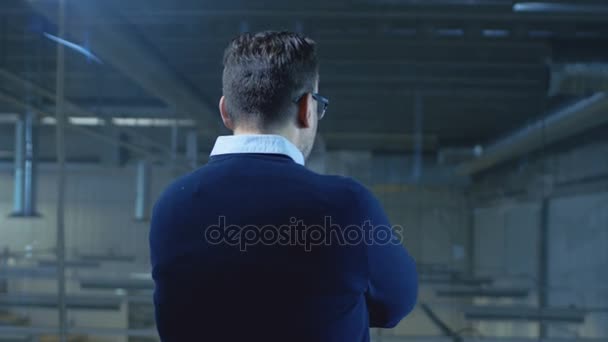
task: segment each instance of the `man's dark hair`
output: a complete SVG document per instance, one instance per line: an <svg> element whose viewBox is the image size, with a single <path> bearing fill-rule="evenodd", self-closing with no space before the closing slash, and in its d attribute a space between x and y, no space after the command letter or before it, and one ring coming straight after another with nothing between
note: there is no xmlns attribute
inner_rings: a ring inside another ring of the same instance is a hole
<svg viewBox="0 0 608 342"><path fill-rule="evenodd" d="M312 92L318 73L318 63L314 41L296 33L267 31L254 34L246 33L234 39L229 45L224 54L223 93L225 97L226 109L232 119L237 125L242 122L257 128L266 129L283 122L294 113L297 108L293 99L307 92Z"/></svg>

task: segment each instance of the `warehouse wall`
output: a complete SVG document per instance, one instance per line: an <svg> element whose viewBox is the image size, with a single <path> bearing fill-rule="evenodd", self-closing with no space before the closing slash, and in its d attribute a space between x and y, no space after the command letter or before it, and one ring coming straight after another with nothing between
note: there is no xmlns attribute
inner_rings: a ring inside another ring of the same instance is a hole
<svg viewBox="0 0 608 342"><path fill-rule="evenodd" d="M608 140L608 134L589 135L579 137L549 149L542 155L532 155L482 176L475 184L474 234L475 238L475 269L477 273L495 276L504 283L529 286L534 286L538 276L538 238L540 223L542 193L548 194L548 233L549 305L562 307L579 306L598 308L597 312L589 313L584 325L552 324L549 331L551 337L608 337L608 276L604 270L608 267ZM534 324L519 323L510 326L486 323L476 325L485 334L535 336L538 327ZM526 302L533 304L537 299L535 290Z"/></svg>
<svg viewBox="0 0 608 342"><path fill-rule="evenodd" d="M536 305L538 297L535 288L538 266L538 242L540 205L528 202L505 204L483 208L475 208L473 212L474 222L474 265L475 273L480 276L488 276L493 278L497 287L519 287L532 289L531 293L527 299L475 299L474 303L481 305ZM538 335L538 325L530 323L511 322L489 323L474 323L475 328L481 335L494 336L507 336L534 337Z"/></svg>
<svg viewBox="0 0 608 342"><path fill-rule="evenodd" d="M149 272L148 251L148 223L134 220L135 171L133 167L120 168L91 165L74 165L68 167L67 176L65 221L67 258L72 259L77 253L132 255L136 257L135 263L104 263L101 268L90 269L68 269L67 293L93 295L112 295L114 291L100 291L80 290L78 281L70 280L71 276L107 276L122 275L132 272ZM56 233L56 167L44 163L38 170L38 218L13 218L8 215L12 209L12 174L10 168L1 168L0 175L0 250L8 246L12 251L43 250L55 247ZM128 306L124 303L118 311L68 310L68 324L79 327L110 328L128 328ZM57 292L57 281L52 279L13 279L9 282L8 291L14 294L52 294ZM28 315L33 326L55 326L57 321L57 313L54 309L20 308L10 312ZM152 173L151 194L154 199L170 180L171 170L155 168ZM127 339L123 337L95 337L95 341L121 342Z"/></svg>
<svg viewBox="0 0 608 342"><path fill-rule="evenodd" d="M148 226L147 222L139 222L133 219L135 191L135 171L133 167L122 168L91 165L78 165L68 168L67 174L65 221L68 257L78 252L94 254L101 254L112 251L118 254L131 254L137 256L137 266L144 267L148 264L147 240ZM52 165L41 165L38 174L38 212L42 215L38 218L13 218L8 216L12 210L12 174L10 168L3 168L0 174L0 220L1 233L0 246L8 246L13 250L22 251L29 246L33 249L43 249L55 246L56 208L56 171ZM155 199L170 179L170 170L152 168L151 196Z"/></svg>
<svg viewBox="0 0 608 342"><path fill-rule="evenodd" d="M469 227L468 202L461 187L452 187L440 184L435 186L412 184L410 172L395 172L395 166L410 163L405 157L396 155L375 155L369 152L353 151L329 151L322 162L325 173L346 175L356 178L371 188L382 202L392 223L405 227L405 245L420 264L445 264L457 269L466 270L469 266ZM68 168L66 222L68 249L70 255L76 252L105 253L111 250L118 254L135 254L138 258L136 264L120 271L148 271L147 222L133 221L133 208L135 192L135 170L133 166L122 168L105 166L81 165ZM9 166L0 169L0 214L0 246L9 246L14 250L22 250L28 245L35 249L54 247L55 237L55 171L51 165L41 165L39 175L39 210L42 216L36 219L19 219L6 217L11 210L12 174ZM439 333L435 325L417 308L410 318L391 331L383 331L383 335L435 335ZM463 301L455 301L437 309L438 315L455 328L467 327L466 323L456 309ZM151 197L156 198L172 177L172 171L167 169L153 168ZM420 301L431 302L435 300L432 289L422 290ZM21 290L28 290L28 285L22 284Z"/></svg>

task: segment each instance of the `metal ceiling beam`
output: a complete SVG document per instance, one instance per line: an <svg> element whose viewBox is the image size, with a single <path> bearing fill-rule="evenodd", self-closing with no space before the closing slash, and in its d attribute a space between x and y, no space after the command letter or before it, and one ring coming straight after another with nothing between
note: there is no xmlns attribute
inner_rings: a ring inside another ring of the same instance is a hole
<svg viewBox="0 0 608 342"><path fill-rule="evenodd" d="M415 93L420 92L427 98L439 97L443 98L448 97L459 99L473 99L482 100L486 98L512 100L528 99L538 101L538 97L545 96L546 89L539 88L535 91L531 91L527 88L498 89L477 87L465 87L453 88L444 86L415 88L406 86L399 86L375 85L371 87L363 85L354 85L347 88L326 86L321 81L321 91L324 93L345 96L353 96L357 97L369 94L376 96L380 94L393 95L400 97L413 97Z"/></svg>
<svg viewBox="0 0 608 342"><path fill-rule="evenodd" d="M217 110L201 99L200 95L168 66L161 57L142 40L140 34L136 31L115 12L111 12L98 1L69 1L68 6L72 20L87 24L89 37L94 44L94 53L105 62L109 63L134 81L144 89L161 99L171 107L177 115L186 115L197 120L202 128L211 132L220 132L219 118L214 115ZM32 0L28 3L36 10L53 22L58 22L54 9L54 1ZM99 18L104 18L108 20L107 25L88 25ZM71 30L71 26L67 26L67 36L81 34Z"/></svg>
<svg viewBox="0 0 608 342"><path fill-rule="evenodd" d="M348 146L355 149L357 145L370 149L379 150L396 150L401 151L408 150L414 150L416 143L416 137L411 134L370 133L368 132L363 133L351 132L323 132L323 137L326 145L329 149L333 149ZM424 151L434 151L438 146L438 137L425 135L423 136L421 145Z"/></svg>
<svg viewBox="0 0 608 342"><path fill-rule="evenodd" d="M501 22L532 22L573 21L577 20L590 21L601 21L605 19L600 15L594 16L587 13L576 15L576 13L561 13L549 16L541 14L533 14L524 16L512 12L511 8L507 8L503 11L450 11L424 10L413 9L407 5L400 8L382 9L320 9L316 10L294 9L285 10L267 9L215 9L205 8L156 9L148 7L144 9L122 11L125 16L133 20L148 20L160 17L166 18L171 17L184 19L188 18L243 18L258 19L281 18L298 18L302 20L312 19L329 20L335 21L368 19L375 20L402 19L447 19L470 20L483 20ZM104 23L99 18L96 23Z"/></svg>
<svg viewBox="0 0 608 342"><path fill-rule="evenodd" d="M79 259L84 260L90 261L107 262L136 262L136 256L132 255L118 255L110 253L111 254L79 254Z"/></svg>
<svg viewBox="0 0 608 342"><path fill-rule="evenodd" d="M79 132L109 144L123 147L139 155L144 156L153 162L166 162L166 160L153 153L149 152L147 148L127 142L108 136L93 129L86 128L86 127L69 124L68 123L67 128L77 132ZM29 105L24 103L18 99L8 94L2 93L0 90L0 99L13 106L21 110L29 110L40 116L48 117L52 116L51 114L34 108ZM178 166L183 167L189 170L190 169L188 164L179 163Z"/></svg>
<svg viewBox="0 0 608 342"><path fill-rule="evenodd" d="M154 282L150 279L134 279L112 278L84 278L80 280L80 287L83 289L106 290L124 289L127 290L154 290Z"/></svg>
<svg viewBox="0 0 608 342"><path fill-rule="evenodd" d="M3 78L12 83L20 86L33 92L50 101L54 102L56 98L54 93L29 81L25 80L14 74L4 69L0 69L0 78ZM143 140L149 145L162 151L169 152L166 146L145 137L135 131L113 126L117 133L123 132L130 136L134 136ZM99 117L98 115L82 108L71 102L64 99L64 109L67 114L76 114L89 117ZM108 120L110 125L112 120Z"/></svg>
<svg viewBox="0 0 608 342"><path fill-rule="evenodd" d="M540 87L544 85L543 80L533 79L503 79L479 78L437 77L421 77L401 75L386 76L376 75L343 75L341 76L323 78L323 84L331 85L345 83L349 84L358 83L369 83L373 84L382 83L396 83L401 85L406 84L423 85L433 84L452 85L473 86L492 87L497 86L520 87Z"/></svg>
<svg viewBox="0 0 608 342"><path fill-rule="evenodd" d="M321 52L331 47L337 49L341 49L345 47L359 47L366 44L376 46L390 46L411 49L417 48L419 49L440 48L475 47L480 49L485 48L524 49L541 49L547 52L550 48L548 43L541 41L534 41L524 40L520 41L506 40L486 39L481 37L476 39L468 38L456 38L419 39L421 40L408 39L382 34L369 35L369 37L360 34L350 37L317 39L318 43L326 47ZM198 47L222 51L227 46L230 41L230 37L211 39L198 39L194 37L169 38L157 37L156 40L159 48L169 48L181 45L192 46L195 42Z"/></svg>
<svg viewBox="0 0 608 342"><path fill-rule="evenodd" d="M82 260L66 260L64 266L67 268L84 268L88 269L101 267L101 263L96 261ZM37 264L41 267L57 267L58 263L56 260L39 260Z"/></svg>
<svg viewBox="0 0 608 342"><path fill-rule="evenodd" d="M323 79L352 73L361 74L379 74L400 75L424 77L457 75L464 76L482 76L488 78L521 78L534 79L545 78L548 70L545 64L537 63L501 63L481 62L477 63L471 62L431 61L427 62L399 61L390 58L381 60L347 60L342 62L335 60L321 62ZM125 81L125 77L117 72L107 72L102 75L84 69L66 70L66 78L72 81L99 81L119 83ZM201 69L193 70L190 76L198 79L213 80L219 80L220 76L217 72L217 66L211 65ZM54 74L52 70L38 72L36 77L40 80L50 80L54 78ZM98 100L94 104L102 102Z"/></svg>
<svg viewBox="0 0 608 342"><path fill-rule="evenodd" d="M56 279L57 274L55 268L49 268L17 267L4 267L0 269L0 279Z"/></svg>

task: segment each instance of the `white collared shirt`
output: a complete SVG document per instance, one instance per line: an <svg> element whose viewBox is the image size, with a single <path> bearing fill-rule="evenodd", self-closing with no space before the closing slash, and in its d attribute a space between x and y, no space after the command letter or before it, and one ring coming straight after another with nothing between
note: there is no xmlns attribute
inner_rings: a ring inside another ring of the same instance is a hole
<svg viewBox="0 0 608 342"><path fill-rule="evenodd" d="M211 156L226 154L243 153L281 154L289 157L299 164L304 166L304 157L301 151L292 143L287 139L280 135L252 134L242 135L219 136L216 141L210 155Z"/></svg>

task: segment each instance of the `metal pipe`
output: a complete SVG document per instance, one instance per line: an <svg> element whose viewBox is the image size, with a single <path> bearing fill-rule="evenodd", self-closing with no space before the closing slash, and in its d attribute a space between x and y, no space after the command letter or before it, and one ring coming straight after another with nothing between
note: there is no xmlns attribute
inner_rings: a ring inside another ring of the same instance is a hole
<svg viewBox="0 0 608 342"><path fill-rule="evenodd" d="M24 127L24 121L20 115L15 123L15 144L14 167L14 182L13 205L13 216L19 216L23 215L23 210L24 172L23 168L24 166L24 152L23 143L24 139L23 135Z"/></svg>
<svg viewBox="0 0 608 342"><path fill-rule="evenodd" d="M23 216L29 217L32 216L37 216L36 209L36 163L35 159L36 155L36 147L34 127L34 113L30 110L28 110L25 115L24 130L24 144L23 179Z"/></svg>
<svg viewBox="0 0 608 342"><path fill-rule="evenodd" d="M608 115L604 114L608 107L608 95L601 92L593 95L517 131L508 137L484 148L483 153L478 159L461 165L456 169L461 174L473 174L489 168L497 164L511 159L528 152L536 150L541 147L568 137L588 129L608 122Z"/></svg>
<svg viewBox="0 0 608 342"><path fill-rule="evenodd" d="M65 195L65 119L64 111L65 71L65 53L63 44L57 44L57 51L56 103L56 150L58 167L57 182L57 210L56 214L57 224L57 236L56 240L57 248L58 305L59 338L60 342L67 342L67 336L68 332L67 319L65 266L65 234L64 217ZM65 23L66 7L65 0L59 0L58 17L58 38L65 37Z"/></svg>
<svg viewBox="0 0 608 342"><path fill-rule="evenodd" d="M136 188L135 213L135 220L143 220L147 219L147 212L149 197L149 163L145 160L140 160L137 165Z"/></svg>

